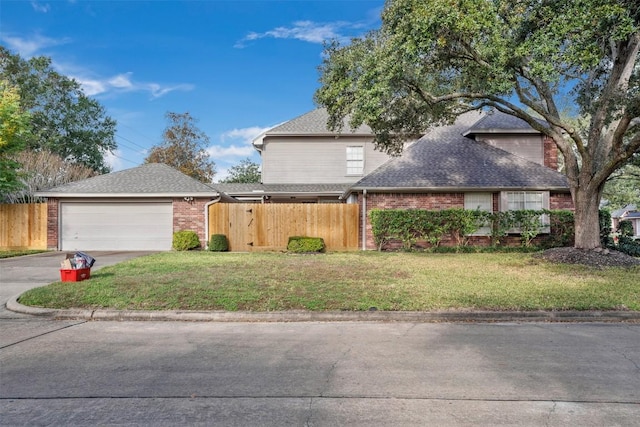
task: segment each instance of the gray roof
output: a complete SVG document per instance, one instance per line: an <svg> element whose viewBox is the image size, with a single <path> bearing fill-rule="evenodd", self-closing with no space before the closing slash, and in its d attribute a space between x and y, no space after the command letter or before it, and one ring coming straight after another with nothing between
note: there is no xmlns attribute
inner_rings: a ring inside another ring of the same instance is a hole
<svg viewBox="0 0 640 427"><path fill-rule="evenodd" d="M329 116L326 109L319 108L286 122L271 129L265 133L266 136L277 135L336 135L336 131L331 131L327 126ZM352 129L348 122L345 118L342 134L366 135L370 136L373 135L372 130L367 125L362 125L356 129Z"/></svg>
<svg viewBox="0 0 640 427"><path fill-rule="evenodd" d="M149 163L134 168L102 175L83 180L70 183L37 193L40 197L147 197L170 196L186 197L187 196L197 197L218 196L217 191L212 187L194 179L164 164L156 163Z"/></svg>
<svg viewBox="0 0 640 427"><path fill-rule="evenodd" d="M628 204L628 205L622 208L615 210L611 213L611 217L614 218L619 218L629 212L633 212L637 210L637 206L634 204Z"/></svg>
<svg viewBox="0 0 640 427"><path fill-rule="evenodd" d="M483 116L476 112L469 112L459 117L453 125L437 127L407 148L401 156L390 160L355 184L352 189L356 190L369 189L405 191L492 190L504 189L525 190L559 190L568 191L567 179L563 174L546 167L481 142L461 136Z"/></svg>
<svg viewBox="0 0 640 427"><path fill-rule="evenodd" d="M463 133L464 136L476 134L491 133L532 133L539 134L540 132L534 129L525 121L517 117L494 110L484 113L482 118L475 123ZM538 120L543 126L546 122L539 120Z"/></svg>
<svg viewBox="0 0 640 427"><path fill-rule="evenodd" d="M352 185L347 183L341 184L264 184L260 183L248 184L220 183L222 184L213 184L217 190L230 196L251 196L274 195L308 194L310 193L316 195L324 194L329 195L331 194L340 195Z"/></svg>

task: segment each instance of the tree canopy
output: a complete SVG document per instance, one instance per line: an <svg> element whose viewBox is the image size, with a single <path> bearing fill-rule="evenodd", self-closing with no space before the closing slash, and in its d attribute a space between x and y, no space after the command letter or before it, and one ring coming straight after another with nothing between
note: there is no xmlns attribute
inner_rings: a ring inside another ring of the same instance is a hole
<svg viewBox="0 0 640 427"><path fill-rule="evenodd" d="M582 248L599 247L598 208L606 179L640 149L640 67L637 62L640 43L640 8L633 0L577 0L568 2L550 0L388 0L383 11L381 28L344 46L334 43L327 46L320 70L321 86L316 93L316 101L328 109L330 128L339 129L347 115L353 128L365 123L374 130L376 147L393 154L401 152L404 142L436 125L450 122L464 111L492 108L520 118L554 141L564 158L565 170L575 206L576 246ZM575 115L591 118L585 126L577 127L574 121L563 119L561 102L570 99Z"/></svg>
<svg viewBox="0 0 640 427"><path fill-rule="evenodd" d="M236 165L230 168L228 177L220 181L222 183L261 183L261 178L260 165L251 161L248 157Z"/></svg>
<svg viewBox="0 0 640 427"><path fill-rule="evenodd" d="M20 106L20 96L16 87L12 86L7 80L0 80L0 196L15 189L21 185L18 169L20 165L13 157L25 147L25 139L30 127L29 123L30 115Z"/></svg>
<svg viewBox="0 0 640 427"><path fill-rule="evenodd" d="M86 96L78 82L56 72L52 67L50 57L36 57L25 60L0 45L0 79L5 79L18 89L22 108L30 113L31 132L26 137L26 149L34 151L50 151L70 163L86 166L100 173L108 172L109 168L105 161L105 154L116 149L116 144L114 139L116 122L106 114L104 107L97 101Z"/></svg>
<svg viewBox="0 0 640 427"><path fill-rule="evenodd" d="M205 148L209 145L209 137L196 126L197 120L187 112L183 113L167 112L166 117L168 125L163 134L163 143L152 147L144 163L164 163L197 180L207 183L211 183L215 174L215 164L211 159Z"/></svg>

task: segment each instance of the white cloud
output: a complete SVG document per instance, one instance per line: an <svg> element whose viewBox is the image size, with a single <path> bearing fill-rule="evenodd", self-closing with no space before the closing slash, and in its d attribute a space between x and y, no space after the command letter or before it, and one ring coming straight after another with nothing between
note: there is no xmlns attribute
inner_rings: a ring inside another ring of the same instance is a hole
<svg viewBox="0 0 640 427"><path fill-rule="evenodd" d="M96 79L82 76L83 72L78 72L70 75L81 84L84 91L88 96L92 96L110 92L148 92L153 100L174 91L189 91L194 89L194 85L188 84L164 85L157 83L142 82L136 81L132 78L133 72L123 73L110 77Z"/></svg>
<svg viewBox="0 0 640 427"><path fill-rule="evenodd" d="M237 129L233 129L229 131L224 132L221 136L222 141L229 139L242 139L244 144L251 145L254 139L264 132L271 128L269 127L262 127L254 126L252 127L243 128Z"/></svg>
<svg viewBox="0 0 640 427"><path fill-rule="evenodd" d="M30 58L34 56L44 49L50 47L68 43L72 40L65 38L56 39L43 36L37 34L29 39L4 34L0 34L0 40L7 45L8 48L16 52L22 57L26 59Z"/></svg>
<svg viewBox="0 0 640 427"><path fill-rule="evenodd" d="M251 32L246 36L235 44L235 48L244 48L247 42L265 38L288 39L294 39L311 43L320 44L328 40L335 39L342 41L348 40L349 36L344 33L363 28L363 24L359 23L352 23L343 21L339 21L324 23L320 23L306 20L294 22L291 27L280 27L261 33L255 32Z"/></svg>
<svg viewBox="0 0 640 427"><path fill-rule="evenodd" d="M215 145L210 147L206 150L209 154L214 160L218 160L233 157L233 158L242 157L248 157L255 153L255 149L251 146L245 145L239 146L235 145L225 146L219 145Z"/></svg>
<svg viewBox="0 0 640 427"><path fill-rule="evenodd" d="M32 1L31 4L32 8L37 12L44 13L48 13L50 10L50 5L46 3L40 3L36 1Z"/></svg>

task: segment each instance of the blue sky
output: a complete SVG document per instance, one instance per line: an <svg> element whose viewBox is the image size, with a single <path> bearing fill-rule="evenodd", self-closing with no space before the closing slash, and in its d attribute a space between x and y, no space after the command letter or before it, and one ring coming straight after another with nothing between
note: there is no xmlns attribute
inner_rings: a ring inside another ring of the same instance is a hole
<svg viewBox="0 0 640 427"><path fill-rule="evenodd" d="M165 112L189 113L198 120L197 126L209 136L211 145L208 149L218 171L215 181L226 176L226 170L248 157L259 163L259 157L249 142L260 132L313 109L313 94L318 86L318 66L321 62L322 42L336 38L346 43L348 39L380 26L379 18L384 0L286 1L267 0L249 1L161 1L1 0L0 5L0 43L25 59L42 55L50 57L58 71L81 82L86 93L98 100L118 123L116 138L118 149L108 160L115 171L141 164L150 146L159 144L166 123Z"/></svg>

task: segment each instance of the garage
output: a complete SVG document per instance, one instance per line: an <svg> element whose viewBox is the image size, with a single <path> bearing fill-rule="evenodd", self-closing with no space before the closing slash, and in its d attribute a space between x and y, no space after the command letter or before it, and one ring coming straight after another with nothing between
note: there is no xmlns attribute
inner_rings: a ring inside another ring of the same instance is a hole
<svg viewBox="0 0 640 427"><path fill-rule="evenodd" d="M61 250L70 251L83 250L171 250L173 223L173 213L172 202L168 202L64 202L60 204Z"/></svg>

